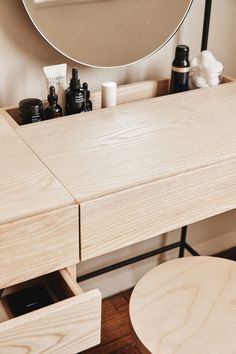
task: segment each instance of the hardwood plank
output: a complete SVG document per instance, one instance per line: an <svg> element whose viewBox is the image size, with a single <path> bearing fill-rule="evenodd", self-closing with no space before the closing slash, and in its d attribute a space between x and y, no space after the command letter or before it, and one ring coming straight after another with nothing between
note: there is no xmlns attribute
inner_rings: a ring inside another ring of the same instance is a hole
<svg viewBox="0 0 236 354"><path fill-rule="evenodd" d="M108 349L109 350L119 347L124 344L124 346L131 343L129 318L128 309L129 304L123 293L121 293L106 299L102 301L102 322L101 343L100 345L85 352L92 353L109 353ZM126 341L128 337L128 342Z"/></svg>
<svg viewBox="0 0 236 354"><path fill-rule="evenodd" d="M114 351L113 350L112 354L140 354L142 353L140 352L135 344L131 344L126 346L125 346Z"/></svg>
<svg viewBox="0 0 236 354"><path fill-rule="evenodd" d="M125 290L127 291L122 292L123 295L128 302L129 302L131 294L132 294L133 288L129 289Z"/></svg>
<svg viewBox="0 0 236 354"><path fill-rule="evenodd" d="M121 299L122 304L121 306L113 303L113 298L104 301L103 305L102 324L103 322L102 340L102 344L112 342L115 338L119 338L125 336L130 333L128 307L129 306L127 300L121 294L116 297Z"/></svg>
<svg viewBox="0 0 236 354"><path fill-rule="evenodd" d="M124 353L129 354L140 354L140 353L134 342L132 335L129 335L116 339L112 342L99 346L90 349L80 354L120 354ZM131 350L133 351L128 351Z"/></svg>

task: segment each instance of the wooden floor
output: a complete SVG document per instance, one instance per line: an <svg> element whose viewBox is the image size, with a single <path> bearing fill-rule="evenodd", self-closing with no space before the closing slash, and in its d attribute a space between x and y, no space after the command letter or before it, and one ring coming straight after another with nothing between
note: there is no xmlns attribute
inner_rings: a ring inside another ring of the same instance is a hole
<svg viewBox="0 0 236 354"><path fill-rule="evenodd" d="M129 300L132 290L132 289L126 291L111 297L103 300L102 307L102 340L100 345L83 352L83 354L140 354L140 353L136 346L133 338L130 331L129 320L128 305L129 307ZM226 251L216 255L216 256L231 259L236 261L236 247Z"/></svg>

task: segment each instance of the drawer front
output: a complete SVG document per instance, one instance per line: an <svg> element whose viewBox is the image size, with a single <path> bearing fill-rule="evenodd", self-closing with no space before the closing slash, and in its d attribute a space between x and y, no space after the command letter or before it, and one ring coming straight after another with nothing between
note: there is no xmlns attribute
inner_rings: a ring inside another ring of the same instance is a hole
<svg viewBox="0 0 236 354"><path fill-rule="evenodd" d="M57 354L75 354L99 343L100 341L101 319L101 295L98 290L94 290L84 293L79 291L74 291L77 285L74 282L73 289L69 283L64 285L69 288L64 291L72 290L74 295L64 300L38 310L13 319L0 323L0 354L23 354L27 353L34 354L44 353Z"/></svg>
<svg viewBox="0 0 236 354"><path fill-rule="evenodd" d="M236 160L233 159L226 162L192 171L115 193L93 200L85 202L80 204L81 232L81 260L89 259L133 244L180 227L235 208L236 206Z"/></svg>
<svg viewBox="0 0 236 354"><path fill-rule="evenodd" d="M19 220L15 222L0 225L0 288L4 288L39 276L78 263L79 257L78 215L78 206L74 205L65 208Z"/></svg>

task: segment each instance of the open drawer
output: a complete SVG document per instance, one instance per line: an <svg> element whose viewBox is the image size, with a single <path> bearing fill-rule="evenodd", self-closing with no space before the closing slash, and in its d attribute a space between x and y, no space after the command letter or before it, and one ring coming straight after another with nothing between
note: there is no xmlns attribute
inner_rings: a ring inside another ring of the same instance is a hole
<svg viewBox="0 0 236 354"><path fill-rule="evenodd" d="M67 269L49 274L45 276L34 279L3 290L0 305L0 354L21 354L28 353L35 354L37 353L74 354L100 343L101 309L101 295L98 290L94 290L84 293L80 287L75 283ZM53 303L31 312L15 317L12 313L15 311L10 310L9 300L11 293L18 293L37 286L43 286L47 291Z"/></svg>

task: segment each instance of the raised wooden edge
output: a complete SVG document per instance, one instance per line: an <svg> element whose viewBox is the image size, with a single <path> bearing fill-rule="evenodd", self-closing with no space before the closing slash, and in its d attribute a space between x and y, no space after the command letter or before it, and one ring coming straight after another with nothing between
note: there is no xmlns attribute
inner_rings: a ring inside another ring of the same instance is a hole
<svg viewBox="0 0 236 354"><path fill-rule="evenodd" d="M28 280L75 264L79 262L79 236L78 205L74 205L63 208L54 210L47 213L40 214L12 222L0 225L0 256L0 288L2 288Z"/></svg>
<svg viewBox="0 0 236 354"><path fill-rule="evenodd" d="M234 82L236 81L236 79L229 76L224 75L223 74L221 83L223 84L227 83Z"/></svg>
<svg viewBox="0 0 236 354"><path fill-rule="evenodd" d="M169 79L161 79L159 80L150 80L129 84L118 86L117 91L117 105L134 102L142 100L156 97L160 96L167 95L169 90ZM93 103L93 109L96 110L101 109L101 91L96 91L91 93L91 99Z"/></svg>
<svg viewBox="0 0 236 354"><path fill-rule="evenodd" d="M161 79L157 80L150 80L129 84L118 86L117 91L117 103L118 105L126 103L129 103L151 98L163 96L168 94L169 90L169 79ZM7 108L0 109L0 113L15 130L20 124L20 119L19 115L18 108L14 107L5 107ZM96 110L101 109L101 91L99 90L91 93L91 99L93 103L93 109ZM226 76L222 76L222 84L227 83L235 81L232 77Z"/></svg>
<svg viewBox="0 0 236 354"><path fill-rule="evenodd" d="M100 342L101 322L101 293L97 289L82 293L80 289L72 280L67 270L63 270L59 273L65 281L65 286L71 290L74 296L22 316L10 319L0 324L0 352L6 354L24 352L26 347L28 352L33 353L49 352L65 354L71 354L85 350L99 343ZM2 312L0 307L0 314Z"/></svg>
<svg viewBox="0 0 236 354"><path fill-rule="evenodd" d="M0 116L5 119L8 124L14 129L15 129L20 125L17 122L18 108L12 108L9 112L8 108L4 108L3 110L1 107L0 112ZM10 113L11 112L13 113Z"/></svg>
<svg viewBox="0 0 236 354"><path fill-rule="evenodd" d="M70 274L70 275L75 282L76 282L77 278L77 264L75 264L71 266L66 268L67 270Z"/></svg>
<svg viewBox="0 0 236 354"><path fill-rule="evenodd" d="M67 267L67 269L62 269L60 272L61 277L62 277L70 289L74 294L75 295L79 295L84 292L83 291L79 286L74 280L71 275L70 271Z"/></svg>
<svg viewBox="0 0 236 354"><path fill-rule="evenodd" d="M142 100L168 95L169 91L169 79L164 78L157 80L150 80L144 81L123 85L118 86L117 91L117 103L118 105L126 103L130 103ZM18 108L13 106L2 108L0 110L0 114L9 124L12 128L16 129L21 123ZM101 91L100 90L91 92L91 99L93 103L93 110L97 110L101 109ZM228 83L236 81L236 79L229 76L222 76L222 84Z"/></svg>
<svg viewBox="0 0 236 354"><path fill-rule="evenodd" d="M149 80L130 84L118 86L117 91L117 104L129 103L137 101L156 97L166 95L168 94L169 86L169 79L161 79L159 80ZM17 107L7 107L0 109L0 115L10 124L12 128L16 128L20 125L20 121L19 112ZM101 109L101 91L95 91L91 93L91 99L93 103L93 109L96 110Z"/></svg>

